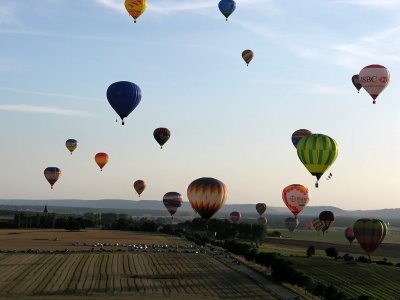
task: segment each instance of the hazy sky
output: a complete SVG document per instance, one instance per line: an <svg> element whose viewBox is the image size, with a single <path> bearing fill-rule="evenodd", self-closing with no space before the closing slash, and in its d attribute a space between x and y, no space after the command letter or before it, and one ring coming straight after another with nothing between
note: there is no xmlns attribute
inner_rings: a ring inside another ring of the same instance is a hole
<svg viewBox="0 0 400 300"><path fill-rule="evenodd" d="M281 191L288 184L299 183L311 188L311 205L331 205L349 209L400 208L397 189L400 185L400 87L398 78L400 55L400 0L309 0L305 1L277 0L237 0L237 7L227 23L218 9L218 0L148 0L148 8L135 24L124 8L122 0L0 0L0 52L1 198L62 199L66 198L97 199L109 198L139 199L131 186L136 179L143 179L149 184L140 199L161 199L165 192L176 191L186 196L187 186L198 177L214 177L224 182L229 190L228 203L249 203L264 202L271 206L283 206ZM315 180L301 163L291 142L291 133L301 128L331 136L339 144L339 155L331 170L333 179L327 182L324 175L317 190L314 186ZM116 115L106 99L106 90L111 83L122 80L132 81L141 87L143 96L140 104L126 120L125 126L115 122ZM350 79L368 64L382 64L391 71L391 83L373 106L371 97L363 90L358 95ZM64 172L52 191L42 173L47 166L57 166ZM168 127L173 134L161 151L152 134L156 127ZM109 152L110 160L101 173L93 160L97 152ZM80 147L71 156L64 145L67 138L77 138ZM256 55L248 68L240 55L244 49L252 49Z"/></svg>

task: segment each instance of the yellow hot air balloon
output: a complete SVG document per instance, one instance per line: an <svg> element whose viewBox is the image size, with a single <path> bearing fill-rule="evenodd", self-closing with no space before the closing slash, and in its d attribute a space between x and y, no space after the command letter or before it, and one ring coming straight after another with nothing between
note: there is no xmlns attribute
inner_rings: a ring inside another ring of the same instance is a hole
<svg viewBox="0 0 400 300"><path fill-rule="evenodd" d="M224 183L216 179L212 178L203 177L195 180L188 186L187 193L189 201L193 208L203 219L208 220L221 208L223 207L227 197L227 189Z"/></svg>
<svg viewBox="0 0 400 300"><path fill-rule="evenodd" d="M139 18L147 8L147 0L125 0L125 7L129 14L134 18L134 22L136 23L137 18Z"/></svg>

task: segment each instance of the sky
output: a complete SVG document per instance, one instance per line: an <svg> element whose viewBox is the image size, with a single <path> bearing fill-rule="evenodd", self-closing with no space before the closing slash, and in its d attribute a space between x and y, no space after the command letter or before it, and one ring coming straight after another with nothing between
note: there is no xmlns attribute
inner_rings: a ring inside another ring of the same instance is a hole
<svg viewBox="0 0 400 300"><path fill-rule="evenodd" d="M400 0L330 0L326 1L236 0L236 9L227 22L218 9L218 1L200 0L149 0L147 9L135 24L124 8L122 0L0 0L0 106L1 146L0 199L162 199L165 192L178 191L186 198L188 184L200 177L214 177L225 183L229 191L227 203L251 203L264 202L269 206L284 206L281 195L283 187L295 183L303 184L311 189L310 206L327 205L350 209L400 208L397 190L399 186L400 148L400 85L398 80L400 56ZM301 163L291 142L291 134L302 127L334 138L339 146L339 155L329 171L334 175L328 182L323 175L318 190L314 186L315 180ZM106 90L111 83L123 80L136 83L142 89L142 101L121 126L106 98ZM358 95L350 78L370 63L385 65L391 73L391 81L373 106L371 98L363 89ZM164 126L171 130L171 137L162 150L153 138L153 129ZM60 167L62 174L52 191L42 173L48 166ZM108 152L110 160L101 173L94 160L97 152ZM140 198L134 193L133 182L138 179L146 180L148 186ZM254 58L248 68L240 55L245 48L254 50ZM64 142L70 138L78 139L78 149L70 156Z"/></svg>

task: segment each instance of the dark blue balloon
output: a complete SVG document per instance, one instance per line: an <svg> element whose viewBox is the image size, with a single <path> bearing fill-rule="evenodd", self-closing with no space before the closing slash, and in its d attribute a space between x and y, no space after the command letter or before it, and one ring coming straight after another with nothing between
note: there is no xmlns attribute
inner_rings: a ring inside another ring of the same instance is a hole
<svg viewBox="0 0 400 300"><path fill-rule="evenodd" d="M112 84L108 87L107 92L107 98L109 102L112 107L120 117L122 120L122 125L124 125L123 119L127 117L137 106L140 103L142 94L140 88L135 84L131 82L125 81L120 81Z"/></svg>
<svg viewBox="0 0 400 300"><path fill-rule="evenodd" d="M233 13L236 7L236 5L235 1L231 0L221 0L218 5L219 8L221 12L226 18L226 20L227 20L229 16Z"/></svg>

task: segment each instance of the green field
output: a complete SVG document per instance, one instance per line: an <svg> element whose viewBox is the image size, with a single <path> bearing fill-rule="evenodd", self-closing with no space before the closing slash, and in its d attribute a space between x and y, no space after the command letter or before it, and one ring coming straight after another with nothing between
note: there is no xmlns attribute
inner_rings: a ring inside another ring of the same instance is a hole
<svg viewBox="0 0 400 300"><path fill-rule="evenodd" d="M386 266L364 263L346 263L339 261L334 261L330 259L314 257L313 258L289 257L288 259L294 263L295 268L314 278L317 281L329 285L333 285L341 291L345 292L349 296L356 298L362 294L371 296L375 299L383 299L388 300L393 299L399 299L400 291L400 267Z"/></svg>

